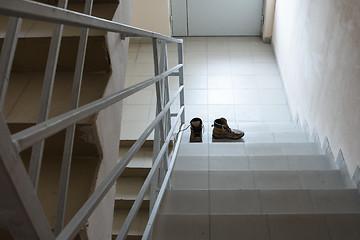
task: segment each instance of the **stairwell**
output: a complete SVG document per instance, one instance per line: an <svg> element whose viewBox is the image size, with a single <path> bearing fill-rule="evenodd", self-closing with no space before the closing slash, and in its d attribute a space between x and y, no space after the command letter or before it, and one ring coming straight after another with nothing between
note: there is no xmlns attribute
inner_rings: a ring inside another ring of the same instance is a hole
<svg viewBox="0 0 360 240"><path fill-rule="evenodd" d="M243 141L233 142L213 142L211 138L211 128L206 128L206 143L188 143L188 136L184 136L171 180L171 187L166 193L159 212L153 234L153 239L227 239L272 239L299 239L303 240L338 239L347 240L360 238L360 197L358 191L349 179L343 178L338 168L328 158L317 144L308 140L305 134L295 123L256 123L238 124L246 133Z"/></svg>
<svg viewBox="0 0 360 240"><path fill-rule="evenodd" d="M116 104L101 112L76 123L68 196L65 218L65 225L81 207L104 177L116 163L118 143L120 128L120 114L114 114L120 111L120 105ZM23 19L11 72L3 113L12 133L16 133L37 123L43 81L54 24ZM80 106L122 89L125 76L125 69L127 54L128 40L121 40L120 35L97 30L90 30L87 45L86 56L79 103ZM69 110L81 29L74 27L64 26L49 114L49 118L55 117ZM55 221L61 165L64 148L65 130L46 139L38 190L38 196L50 224L54 228ZM78 237L96 239L103 239L111 236L111 231L114 188L109 194L83 228ZM120 4L119 0L94 0L92 15L98 17L120 22L128 23L130 12L126 3ZM85 0L69 0L68 9L80 12L84 11ZM0 16L0 49L3 43L7 27L8 17ZM24 150L21 154L25 167L28 168L31 154L31 148ZM40 0L39 2L56 6L58 1L46 0Z"/></svg>

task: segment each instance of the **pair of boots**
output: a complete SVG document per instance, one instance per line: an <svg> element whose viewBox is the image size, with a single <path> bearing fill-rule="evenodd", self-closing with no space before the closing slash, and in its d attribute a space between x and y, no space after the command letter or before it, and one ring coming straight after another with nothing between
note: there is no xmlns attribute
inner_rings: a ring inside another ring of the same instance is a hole
<svg viewBox="0 0 360 240"><path fill-rule="evenodd" d="M214 120L212 137L215 139L222 139L226 138L235 140L243 137L245 133L243 131L235 129L232 129L228 126L227 121L225 118L220 118L215 120ZM191 129L190 142L202 142L202 130L203 126L202 121L200 118L193 118L190 122Z"/></svg>

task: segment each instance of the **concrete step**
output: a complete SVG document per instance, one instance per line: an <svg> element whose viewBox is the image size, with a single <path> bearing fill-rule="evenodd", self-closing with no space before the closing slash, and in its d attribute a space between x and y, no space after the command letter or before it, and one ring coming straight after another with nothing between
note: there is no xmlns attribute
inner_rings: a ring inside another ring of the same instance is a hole
<svg viewBox="0 0 360 240"><path fill-rule="evenodd" d="M199 156L195 157L191 156L178 156L176 160L174 170L216 170L222 171L241 170L335 170L336 168L335 163L330 161L325 155L270 155L266 156L262 155L254 155L250 156Z"/></svg>
<svg viewBox="0 0 360 240"><path fill-rule="evenodd" d="M28 123L32 124L37 122L41 95L42 85L44 74L42 73L12 73L6 97L4 109L3 113L8 123ZM49 118L57 116L69 110L72 89L73 77L73 73L69 72L63 72L56 75L50 108ZM102 97L106 86L110 77L110 73L85 73L83 79L81 94L79 102L79 106L81 106L98 99ZM79 122L81 123L93 123L94 115Z"/></svg>
<svg viewBox="0 0 360 240"><path fill-rule="evenodd" d="M220 240L255 239L268 240L272 239L285 240L329 240L334 239L351 240L360 239L360 233L358 230L360 227L360 214L261 214L257 215L237 214L226 215L220 214L197 214L193 215L181 214L159 214L153 232L153 239L160 240L170 239L175 240L185 239L190 240Z"/></svg>
<svg viewBox="0 0 360 240"><path fill-rule="evenodd" d="M99 158L95 157L73 157L71 164L70 179L69 178L68 199L72 200L67 202L65 220L66 225L82 206L84 204L95 187L94 184L98 173L99 163ZM57 206L59 182L62 162L62 158L57 156L44 156L42 163L37 195L43 208L49 222L52 227L54 227ZM25 167L28 171L29 161L29 157L22 157Z"/></svg>
<svg viewBox="0 0 360 240"><path fill-rule="evenodd" d="M213 214L300 214L323 213L360 213L360 196L357 190L348 190L209 190L169 190L166 192L160 208L159 213L164 214L204 214L208 213Z"/></svg>
<svg viewBox="0 0 360 240"><path fill-rule="evenodd" d="M145 177L121 177L117 180L116 187L116 200L135 200L145 180ZM149 193L147 193L144 199L149 201L150 197Z"/></svg>
<svg viewBox="0 0 360 240"><path fill-rule="evenodd" d="M43 72L45 71L48 55L49 48L51 40L50 36L43 36L39 35L39 36L28 37L19 39L12 67L12 72ZM97 36L90 36L88 40L84 70L86 72L104 72L106 73L111 71L110 61L108 51L106 39L105 35L101 35ZM62 38L61 46L59 54L57 69L58 72L73 72L75 68L79 41L79 37L74 34L74 36L66 36ZM0 48L3 43L3 39L0 39Z"/></svg>
<svg viewBox="0 0 360 240"><path fill-rule="evenodd" d="M203 132L203 143L260 143L300 143L309 142L305 133L301 132L284 132L286 131L278 132L245 132L245 136L239 140L223 139L216 139L212 138L212 131L208 132ZM182 139L182 143L189 143L189 140L191 132L189 129L184 132Z"/></svg>
<svg viewBox="0 0 360 240"><path fill-rule="evenodd" d="M77 124L76 126L72 157L86 157L90 159L95 158L99 159L100 155L98 143L96 140L97 136L92 124L82 123L84 124ZM60 157L63 155L66 132L66 130L63 130L46 139L43 153L45 157ZM13 123L9 122L8 126L12 134L33 126L35 124L23 123ZM22 151L21 155L23 159L29 159L31 155L31 147ZM86 138L83 136L87 136Z"/></svg>
<svg viewBox="0 0 360 240"><path fill-rule="evenodd" d="M322 150L314 143L254 143L232 142L226 143L182 143L180 147L178 155L181 156L234 156L257 155L314 155L323 154Z"/></svg>
<svg viewBox="0 0 360 240"><path fill-rule="evenodd" d="M140 209L133 222L128 233L128 237L125 239L136 239L140 238L141 240L141 237L146 227L147 222L149 217L149 211L146 209ZM123 209L115 209L114 213L113 228L113 237L116 236L119 231L120 231L121 227L125 220L128 214L129 210Z"/></svg>
<svg viewBox="0 0 360 240"><path fill-rule="evenodd" d="M50 37L52 36L53 24L44 22L37 21L26 19L24 19L22 23L21 29L19 35L20 38L29 38ZM119 5L118 0L98 0L93 6L92 16L103 18L108 20L112 20L114 16L115 12ZM75 2L70 2L67 9L78 12L83 13L84 9L84 0L75 0ZM64 26L63 36L79 36L81 31L80 28L76 27ZM0 16L0 38L4 38L7 26L8 17L4 16ZM89 34L92 36L104 36L106 32L98 30L90 30ZM51 4L55 2L52 0L49 1L45 0L42 1Z"/></svg>
<svg viewBox="0 0 360 240"><path fill-rule="evenodd" d="M141 177L145 179L145 178L148 174L152 166L152 159L153 149L151 144L149 143L145 143L145 145L141 147L141 149L136 154L127 166L121 176L124 177ZM123 142L120 143L118 162L122 160L121 159L127 152L130 148L133 143L131 142L130 144Z"/></svg>
<svg viewBox="0 0 360 240"><path fill-rule="evenodd" d="M343 180L339 170L313 171L295 171L291 170L277 171L215 171L203 170L185 171L177 170L172 172L171 182L172 188L178 190L238 190L247 189L270 190L312 189L353 189L356 187L350 182Z"/></svg>

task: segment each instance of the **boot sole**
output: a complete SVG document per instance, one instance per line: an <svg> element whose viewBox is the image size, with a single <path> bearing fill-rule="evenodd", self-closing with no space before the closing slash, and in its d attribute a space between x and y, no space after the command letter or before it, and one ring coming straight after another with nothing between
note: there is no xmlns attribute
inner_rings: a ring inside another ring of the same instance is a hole
<svg viewBox="0 0 360 240"><path fill-rule="evenodd" d="M236 140L242 138L245 134L242 135L242 136L235 138L228 137L226 136L222 137L218 137L213 135L211 136L215 139L229 139Z"/></svg>

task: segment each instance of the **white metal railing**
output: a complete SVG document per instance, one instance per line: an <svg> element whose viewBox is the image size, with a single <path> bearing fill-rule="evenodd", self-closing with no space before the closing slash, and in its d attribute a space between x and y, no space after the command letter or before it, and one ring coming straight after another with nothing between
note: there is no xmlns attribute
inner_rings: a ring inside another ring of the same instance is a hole
<svg viewBox="0 0 360 240"><path fill-rule="evenodd" d="M6 215L7 204L18 204L17 209L24 217L22 221L22 231L12 235L16 239L73 239L85 224L91 214L116 181L150 134L154 129L154 157L153 166L121 229L117 239L125 239L131 224L139 209L147 190L150 185L152 198L149 221L147 225L143 239L148 239L162 197L169 180L180 141L176 141L171 160L168 159L168 147L178 122L180 121L182 130L184 122L183 49L182 40L122 24L91 16L93 0L86 0L83 14L66 9L68 0L58 0L58 7L26 0L0 0L0 15L10 16L0 58L0 164L0 191L7 193L6 197L13 197L17 199L9 199L0 205L0 220L10 225L14 216ZM157 104L156 109L156 117L130 149L96 189L68 224L64 227L64 218L75 129L75 123L153 84L156 85ZM138 84L80 107L78 107L89 28L99 29L110 32L120 33L122 37L148 37L153 39L154 77ZM23 18L55 23L46 66L39 113L37 124L15 134L11 135L2 112L4 104L19 33ZM44 140L48 137L66 128L66 134L64 151L61 170L58 204L56 214L55 228L53 232L36 195L43 154ZM62 36L63 25L81 27L81 31L72 91L71 104L69 111L51 119L48 116ZM168 70L167 57L167 43L176 43L178 47L178 65ZM179 76L179 89L171 100L169 96L168 76ZM28 174L20 158L20 152L31 146L33 147ZM180 96L180 108L178 113L170 113L170 107L177 96ZM175 124L171 125L171 117L176 117ZM159 177L163 180L160 186L157 181ZM161 48L159 52L158 46L160 42ZM160 193L155 193L160 187Z"/></svg>

